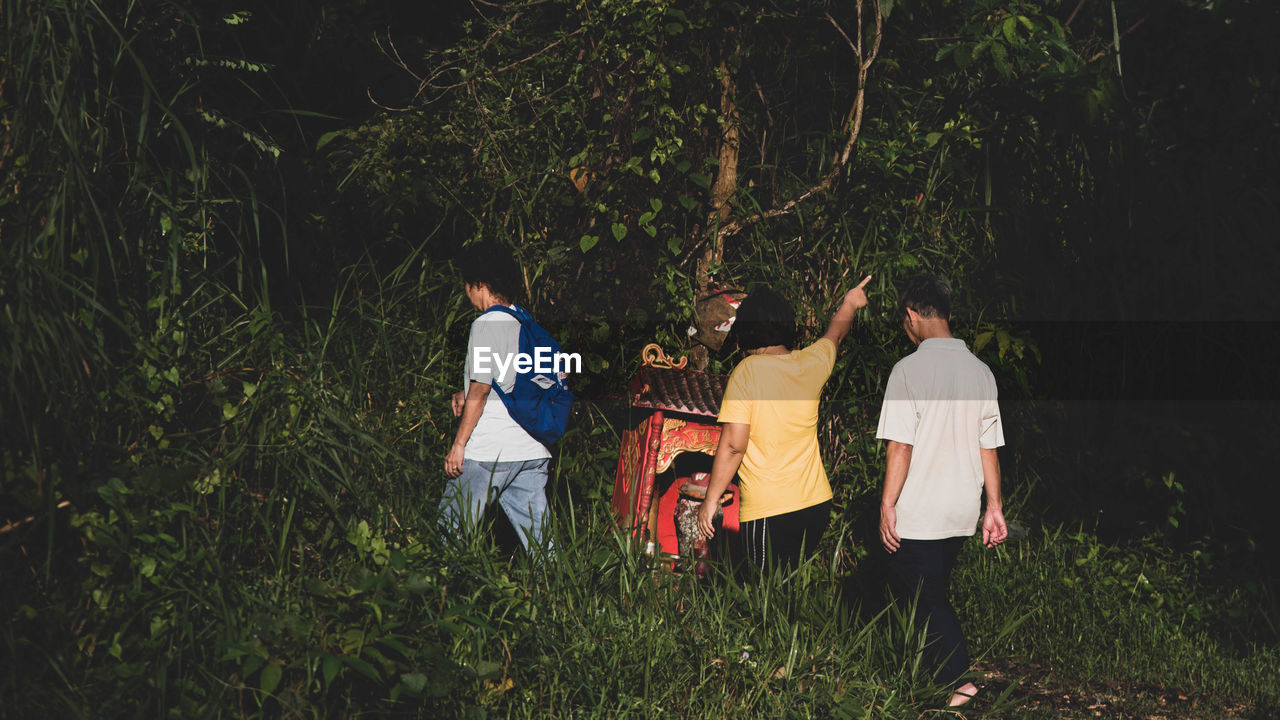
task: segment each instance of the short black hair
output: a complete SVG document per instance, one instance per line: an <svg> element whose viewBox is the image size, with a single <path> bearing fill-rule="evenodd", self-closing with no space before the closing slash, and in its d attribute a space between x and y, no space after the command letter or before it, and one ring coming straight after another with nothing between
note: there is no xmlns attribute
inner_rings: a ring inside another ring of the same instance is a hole
<svg viewBox="0 0 1280 720"><path fill-rule="evenodd" d="M795 311L789 302L779 294L767 287L751 291L739 306L731 331L734 339L739 348L744 351L781 344L789 349L794 348L798 338Z"/></svg>
<svg viewBox="0 0 1280 720"><path fill-rule="evenodd" d="M458 266L464 282L471 285L486 285L491 292L509 302L515 302L521 298L523 286L520 271L511 250L491 240L486 240L464 247L458 259Z"/></svg>
<svg viewBox="0 0 1280 720"><path fill-rule="evenodd" d="M899 296L899 309L901 315L905 315L907 308L914 310L922 317L927 318L940 317L945 320L950 320L951 302L951 291L949 285L940 277L927 273L920 273L907 278L900 287Z"/></svg>

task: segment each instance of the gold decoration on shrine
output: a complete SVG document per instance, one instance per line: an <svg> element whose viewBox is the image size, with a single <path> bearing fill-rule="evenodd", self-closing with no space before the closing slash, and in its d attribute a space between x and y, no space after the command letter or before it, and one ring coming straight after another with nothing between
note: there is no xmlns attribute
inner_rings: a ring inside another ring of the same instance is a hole
<svg viewBox="0 0 1280 720"><path fill-rule="evenodd" d="M649 343L642 350L641 357L643 366L648 366L666 369L684 369L688 362L688 358L682 355L678 361L673 361L670 357L666 355L661 346L656 343Z"/></svg>
<svg viewBox="0 0 1280 720"><path fill-rule="evenodd" d="M661 473L669 469L676 456L684 452L699 452L713 456L719 444L720 428L716 425L690 424L683 420L675 418L664 418L661 443L657 452L657 463L656 472Z"/></svg>

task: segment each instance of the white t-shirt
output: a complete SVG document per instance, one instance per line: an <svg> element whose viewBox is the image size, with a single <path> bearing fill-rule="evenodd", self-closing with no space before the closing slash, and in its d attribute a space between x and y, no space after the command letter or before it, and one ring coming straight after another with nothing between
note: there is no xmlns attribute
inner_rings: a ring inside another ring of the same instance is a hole
<svg viewBox="0 0 1280 720"><path fill-rule="evenodd" d="M516 374L511 362L519 349L520 322L505 312L493 312L480 315L471 325L464 371L464 395L469 392L472 381L490 385L496 378L504 392L511 392L514 387ZM505 462L531 460L551 457L548 449L532 437L512 419L500 397L491 389L488 395L480 418L467 443L464 453L466 459L484 462ZM505 374L500 373L505 365Z"/></svg>
<svg viewBox="0 0 1280 720"><path fill-rule="evenodd" d="M969 351L963 340L952 338L930 338L923 341L915 352L896 363L888 380L876 437L913 446L907 477L896 506L897 530L899 537L922 540L974 535L979 518L983 483L980 449L992 449L1004 445L995 379L987 366Z"/></svg>

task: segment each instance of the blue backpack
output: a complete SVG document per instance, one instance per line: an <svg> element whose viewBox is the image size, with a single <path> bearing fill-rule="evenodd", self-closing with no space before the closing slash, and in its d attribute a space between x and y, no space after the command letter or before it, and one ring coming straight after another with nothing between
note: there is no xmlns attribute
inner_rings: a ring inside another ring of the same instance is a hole
<svg viewBox="0 0 1280 720"><path fill-rule="evenodd" d="M537 363L525 372L517 372L512 392L508 393L501 388L496 377L492 382L491 387L500 397L512 418L536 440L545 445L552 445L565 434L574 397L569 389L563 372L557 372L553 364L555 355L561 352L561 346L529 314L524 308L494 305L485 312L502 311L520 321L519 354L543 361L541 369Z"/></svg>

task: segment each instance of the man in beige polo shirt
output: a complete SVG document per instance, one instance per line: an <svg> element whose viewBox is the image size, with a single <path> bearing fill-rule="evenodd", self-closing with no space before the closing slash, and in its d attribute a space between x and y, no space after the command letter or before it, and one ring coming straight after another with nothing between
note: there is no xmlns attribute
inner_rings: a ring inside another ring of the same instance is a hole
<svg viewBox="0 0 1280 720"><path fill-rule="evenodd" d="M899 301L905 333L918 349L895 364L888 381L876 436L887 441L885 482L881 505L880 538L889 555L889 582L897 601L905 605L917 597L916 618L928 620L927 656L937 670L938 683L953 690L949 706L964 705L978 690L965 676L970 662L958 617L948 598L950 574L964 540L975 534L980 515L983 543L990 548L1004 541L1008 533L1002 512L998 447L1004 444L995 380L989 368L949 331L950 288L937 276L923 274L911 277L903 284Z"/></svg>

